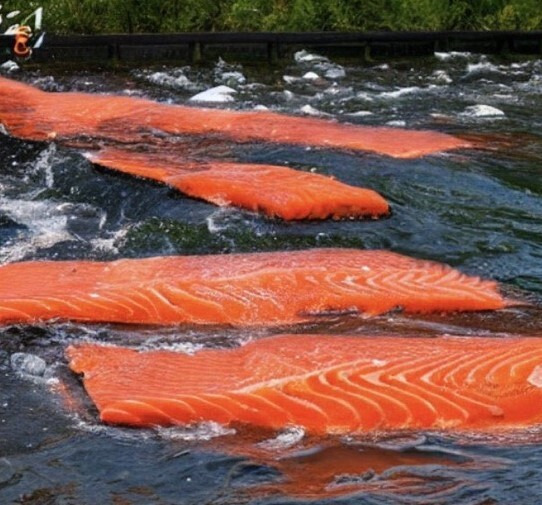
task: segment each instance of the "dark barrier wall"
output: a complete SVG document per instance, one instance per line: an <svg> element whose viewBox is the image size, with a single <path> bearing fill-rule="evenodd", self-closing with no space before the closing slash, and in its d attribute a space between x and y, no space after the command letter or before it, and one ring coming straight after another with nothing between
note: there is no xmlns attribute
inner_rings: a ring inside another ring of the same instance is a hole
<svg viewBox="0 0 542 505"><path fill-rule="evenodd" d="M139 61L143 60L164 61L169 60L197 62L222 56L232 59L248 59L277 61L300 47L366 60L373 58L429 55L436 51L469 51L489 53L509 53L542 54L542 31L494 31L472 32L467 31L419 32L290 32L257 32L247 33L225 32L161 34L75 35L46 35L42 47L34 51L34 60L39 61L59 61L104 60ZM0 47L4 47L6 52L13 46L13 36L0 36Z"/></svg>

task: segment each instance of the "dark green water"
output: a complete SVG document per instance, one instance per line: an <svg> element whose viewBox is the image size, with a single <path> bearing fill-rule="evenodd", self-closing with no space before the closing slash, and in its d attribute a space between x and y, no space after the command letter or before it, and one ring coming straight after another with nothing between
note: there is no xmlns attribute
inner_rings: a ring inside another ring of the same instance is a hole
<svg viewBox="0 0 542 505"><path fill-rule="evenodd" d="M346 183L376 189L392 203L392 217L379 221L286 223L234 209L223 209L184 196L164 186L95 167L78 154L65 148L0 137L0 260L139 257L168 254L204 254L336 246L387 249L417 257L443 261L470 273L503 281L505 291L519 291L535 305L488 314L412 316L391 314L371 320L350 316L323 319L312 324L279 330L370 334L431 335L446 333L501 336L507 334L542 335L542 313L538 304L542 291L542 66L541 60L493 61L478 55L462 55L443 60L388 63L388 67L345 65L346 77L284 82L282 75L301 76L310 70L322 76L333 66L324 62L293 64L288 68L141 69L125 71L26 70L15 76L48 89L124 92L182 104L198 90L223 82L237 89L236 100L226 106L251 110L256 104L293 114L306 104L341 121L380 125L391 121L412 128L429 128L482 139L486 148L431 156L416 160L396 160L374 155L259 144L227 147L241 160L278 164L329 174ZM253 450L261 440L272 439L278 434L232 433L215 426L160 431L112 429L101 426L77 379L68 373L62 351L69 342L85 340L187 350L205 346L233 346L250 337L263 337L276 329L131 328L69 325L0 328L0 503L50 504L111 503L119 504L288 503L304 499L314 503L353 503L537 504L542 493L542 447L540 429L499 437L454 436L442 433L408 433L398 442L395 434L378 434L366 440L335 439L319 440L287 434L264 453ZM337 466L337 473L314 488L280 486L301 473L316 481L323 461ZM20 351L45 360L45 376L25 376L12 357ZM359 471L344 476L337 461L352 458L352 450L359 452ZM467 107L484 104L501 110L501 116L481 117ZM240 71L247 77L244 84L224 72ZM370 472L376 454L385 468ZM399 456L411 458L405 466L397 463ZM178 78L183 74L194 86Z"/></svg>

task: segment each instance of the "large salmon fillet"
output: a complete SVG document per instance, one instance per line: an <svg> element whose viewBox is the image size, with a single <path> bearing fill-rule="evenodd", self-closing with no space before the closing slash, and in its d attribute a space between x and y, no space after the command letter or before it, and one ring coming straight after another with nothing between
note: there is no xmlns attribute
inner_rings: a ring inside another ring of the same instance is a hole
<svg viewBox="0 0 542 505"><path fill-rule="evenodd" d="M411 158L451 149L469 147L471 143L446 134L429 131L411 131L397 128L356 126L321 119L292 117L266 111L248 112L208 109L162 104L139 98L78 93L48 93L16 81L0 78L0 122L14 136L34 140L65 140L85 136L122 142L149 141L148 137L158 133L199 135L204 134L214 134L240 142L263 141L299 145L306 145L374 152L400 158Z"/></svg>
<svg viewBox="0 0 542 505"><path fill-rule="evenodd" d="M351 433L393 429L453 429L484 430L533 426L542 422L542 338L516 338L500 339L463 337L423 338L358 337L308 335L285 335L254 341L240 348L220 350L203 350L192 356L168 351L138 352L130 349L86 344L67 348L67 353L72 371L84 374L84 386L97 407L103 422L133 426L174 425L211 421L227 424L238 423L276 429L296 424L313 433Z"/></svg>
<svg viewBox="0 0 542 505"><path fill-rule="evenodd" d="M325 176L274 165L248 164L228 162L197 162L180 159L175 153L159 152L135 152L125 149L106 148L96 152L87 152L86 155L92 162L130 174L160 181L178 189L187 195L203 199L217 205L232 205L253 211L258 211L287 220L339 218L380 217L389 213L389 206L384 198L372 190L350 186Z"/></svg>
<svg viewBox="0 0 542 505"><path fill-rule="evenodd" d="M110 262L70 261L39 261L8 264L0 267L0 322L31 322L55 319L106 322L162 324L193 323L209 323L242 325L295 323L319 314L337 311L356 311L370 315L380 314L399 307L410 312L419 312L500 309L508 303L500 294L496 283L468 276L446 265L410 258L386 251L345 249L314 249L294 252L164 257L141 259L126 259Z"/></svg>

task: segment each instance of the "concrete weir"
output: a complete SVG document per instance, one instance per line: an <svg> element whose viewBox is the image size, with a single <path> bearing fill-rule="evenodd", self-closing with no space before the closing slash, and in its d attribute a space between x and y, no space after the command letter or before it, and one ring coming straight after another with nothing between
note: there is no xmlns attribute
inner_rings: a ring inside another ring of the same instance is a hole
<svg viewBox="0 0 542 505"><path fill-rule="evenodd" d="M197 63L215 59L220 56L233 60L250 60L276 62L301 48L342 56L359 58L363 61L381 57L427 56L436 51L468 51L490 53L509 53L542 54L542 31L416 31L410 32L210 32L160 34L46 35L42 47L34 51L33 60L40 62L60 62L117 60L125 62L144 61L169 61ZM0 49L13 47L13 36L0 35Z"/></svg>

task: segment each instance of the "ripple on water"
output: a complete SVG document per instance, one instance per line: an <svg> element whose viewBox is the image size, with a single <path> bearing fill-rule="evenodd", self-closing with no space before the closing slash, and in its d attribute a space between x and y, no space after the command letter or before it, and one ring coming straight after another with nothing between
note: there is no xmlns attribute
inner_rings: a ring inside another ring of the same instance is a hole
<svg viewBox="0 0 542 505"><path fill-rule="evenodd" d="M523 296L528 304L493 313L412 315L393 313L372 319L333 314L313 322L272 331L403 336L449 334L499 337L511 334L542 335L542 313L538 296L542 293L542 207L540 118L542 62L532 58L511 62L471 53L437 53L433 62L393 62L367 67L346 61L338 61L302 51L285 68L261 69L218 62L209 67L154 67L125 72L70 72L52 76L41 70L17 74L45 89L116 92L184 104L194 94L221 84L236 90L236 101L224 106L252 110L256 105L293 114L315 110L358 124L406 123L411 128L431 128L471 137L482 149L432 156L419 160L395 160L377 156L253 143L231 146L204 145L200 149L221 153L230 150L243 161L281 164L334 176L349 184L373 188L391 200L392 218L380 221L285 223L242 211L216 207L183 196L163 186L94 167L81 156L65 148L22 142L3 136L0 143L0 254L1 260L81 258L106 259L167 254L195 254L333 246L393 249L397 252L447 262L466 271L506 282L505 291ZM353 504L424 503L531 503L542 491L542 442L539 428L504 434L458 434L431 432L376 434L364 438L314 439L295 426L274 434L212 425L161 430L135 430L102 426L76 377L68 371L62 354L68 343L82 341L193 353L203 347L230 347L271 334L268 328L144 328L59 323L48 326L2 328L0 338L0 499L1 503L44 503L59 500L74 503L180 503L241 503L291 503L295 501ZM500 109L506 116L479 117L483 106ZM312 71L319 79L302 78ZM15 371L23 368L31 378Z"/></svg>

